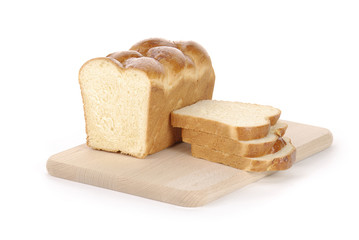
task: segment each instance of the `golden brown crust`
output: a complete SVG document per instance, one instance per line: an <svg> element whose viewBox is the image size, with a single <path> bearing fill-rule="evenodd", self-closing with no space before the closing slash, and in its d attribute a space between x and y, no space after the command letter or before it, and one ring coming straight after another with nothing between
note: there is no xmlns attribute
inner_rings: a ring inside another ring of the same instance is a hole
<svg viewBox="0 0 359 240"><path fill-rule="evenodd" d="M275 130L274 134L276 134L278 136L283 136L285 133L288 127L288 125L282 122L283 125Z"/></svg>
<svg viewBox="0 0 359 240"><path fill-rule="evenodd" d="M130 50L127 51L115 52L107 55L106 57L113 58L122 63L123 63L128 59L132 58L136 58L143 57L143 55L136 51Z"/></svg>
<svg viewBox="0 0 359 240"><path fill-rule="evenodd" d="M192 144L191 147L191 151L193 156L199 158L205 159L214 162L219 163L242 170L247 171L256 172L273 171L284 170L290 168L294 164L296 157L296 150L294 146L289 142L286 143L291 145L290 150L285 154L281 156L274 157L273 155L266 155L269 157L265 159L261 158L262 159L256 158L243 157L235 155L228 154L215 150L200 145Z"/></svg>
<svg viewBox="0 0 359 240"><path fill-rule="evenodd" d="M123 63L126 68L133 68L141 70L147 73L148 77L153 78L163 78L164 72L165 74L164 70L163 65L154 59L149 57L140 57L138 58L130 58L128 59Z"/></svg>
<svg viewBox="0 0 359 240"><path fill-rule="evenodd" d="M147 129L148 154L152 154L172 145L177 142L181 141L181 129L172 127L170 120L170 113L174 110L190 105L200 100L211 99L214 87L215 76L211 61L206 51L198 44L191 42L189 50L186 48L181 48L171 42L161 39L148 39L134 45L131 49L137 50L142 54L151 56L155 56L164 67L165 71L165 78L161 78L161 81L166 81L165 88L158 87L157 79L152 82L152 88L150 93L149 112L149 123ZM169 49L177 46L179 51ZM183 56L185 60L185 65L182 64ZM201 56L202 60L197 57Z"/></svg>
<svg viewBox="0 0 359 240"><path fill-rule="evenodd" d="M162 46L166 46L176 48L176 45L171 41L166 40L161 38L149 38L151 39L146 39L139 42L133 45L130 49L138 52L142 54L142 55L146 55L149 49L156 47Z"/></svg>
<svg viewBox="0 0 359 240"><path fill-rule="evenodd" d="M287 124L282 124L277 127L275 126L271 130L272 137L265 141L239 141L228 138L218 135L203 132L195 130L186 129L182 129L182 140L187 143L205 146L205 147L227 153L240 156L247 157L257 157L277 152L286 144L280 136L283 136L287 127ZM281 132L283 135L276 136L275 132Z"/></svg>
<svg viewBox="0 0 359 240"><path fill-rule="evenodd" d="M271 164L267 171L274 171L285 170L289 168L295 163L296 155L296 150L294 149L289 155L282 157L273 159Z"/></svg>
<svg viewBox="0 0 359 240"><path fill-rule="evenodd" d="M206 62L210 61L209 55L203 47L197 43L192 41L178 41L176 42L175 43L176 47L182 51L185 54L191 57L194 62L202 63L206 63Z"/></svg>
<svg viewBox="0 0 359 240"><path fill-rule="evenodd" d="M194 129L200 131L214 134L229 138L235 140L245 141L250 140L262 138L268 135L271 125L275 124L279 118L280 114L270 118L270 123L261 126L245 127L234 127L218 121L185 115L175 113L171 113L171 122L172 126L180 128L190 129Z"/></svg>
<svg viewBox="0 0 359 240"><path fill-rule="evenodd" d="M193 68L197 68L197 72L200 75L206 74L202 78L214 78L214 73L209 55L201 45L192 41L184 41L174 42L158 38L151 38L139 42L132 46L129 51L115 52L106 56L118 62L118 65L123 68L133 68L144 71L154 82L158 86L169 84L170 86L178 84L182 81L173 81L180 74L182 74L184 78L192 78L196 70ZM213 70L208 71L209 67ZM170 78L172 81L168 81Z"/></svg>
<svg viewBox="0 0 359 240"><path fill-rule="evenodd" d="M161 63L161 64L166 66L167 68L175 73L177 73L182 70L185 66L186 64L186 60L185 56L179 49L171 47L165 46L161 46L159 47L155 47L148 50L147 55L147 56L155 59Z"/></svg>
<svg viewBox="0 0 359 240"><path fill-rule="evenodd" d="M277 152L281 150L286 144L286 143L282 137L279 137L276 141L272 147L267 153L268 154L272 154Z"/></svg>
<svg viewBox="0 0 359 240"><path fill-rule="evenodd" d="M270 125L272 125L272 126L276 124L280 117L281 113L281 112L278 108L279 114L272 116L269 117Z"/></svg>
<svg viewBox="0 0 359 240"><path fill-rule="evenodd" d="M144 157L149 154L157 152L177 142L181 141L181 130L171 126L170 121L170 113L174 110L190 105L200 100L211 99L214 87L215 75L210 58L205 50L199 44L192 42L180 42L176 43L167 40L156 38L141 41L132 46L128 51L117 52L109 54L106 58L102 58L115 64L119 71L136 70L144 72L148 77L151 83L148 110L148 117L146 141L146 152L135 157ZM81 69L85 67L85 63Z"/></svg>

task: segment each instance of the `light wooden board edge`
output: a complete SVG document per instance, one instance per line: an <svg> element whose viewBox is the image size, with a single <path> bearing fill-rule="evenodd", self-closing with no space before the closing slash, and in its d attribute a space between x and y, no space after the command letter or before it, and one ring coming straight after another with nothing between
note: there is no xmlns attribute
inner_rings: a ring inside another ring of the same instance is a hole
<svg viewBox="0 0 359 240"><path fill-rule="evenodd" d="M242 181L235 181L239 176L234 176L232 181L230 181L231 185L224 188L220 185L218 189L214 188L210 191L213 193L204 197L201 201L190 207L202 206L207 204L223 196L241 188L251 183L253 183L267 176L278 173L277 171L270 171L272 172L252 173L248 173L248 176L245 181L241 180ZM327 129L322 129L326 131L326 133L316 139L298 147L297 148L297 154L295 164L326 149L330 147L333 141L333 137L331 132Z"/></svg>
<svg viewBox="0 0 359 240"><path fill-rule="evenodd" d="M57 153L56 155L51 156L47 162L47 169L50 175L69 180L109 189L151 199L181 206L186 207L197 207L202 206L219 198L244 186L257 181L266 176L273 174L276 172L253 173L238 171L239 174L235 174L230 178L205 190L180 190L167 187L158 188L149 184L145 185L139 189L137 188L125 187L114 184L110 184L119 180L117 176L104 175L100 170L88 169L82 167L74 166L56 160ZM333 140L331 132L327 129L321 128L323 131L323 135L297 147L297 162L302 160L329 147ZM70 153L72 151L76 151L77 147L64 151ZM243 181L243 174L247 174L246 175ZM287 122L290 124L297 124L292 122ZM139 186L140 182L136 185Z"/></svg>

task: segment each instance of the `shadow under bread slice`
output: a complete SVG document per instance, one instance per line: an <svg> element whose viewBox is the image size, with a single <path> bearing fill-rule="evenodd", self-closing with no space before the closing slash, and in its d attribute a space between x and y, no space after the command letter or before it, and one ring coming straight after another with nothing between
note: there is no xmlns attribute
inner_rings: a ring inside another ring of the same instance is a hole
<svg viewBox="0 0 359 240"><path fill-rule="evenodd" d="M272 153L276 151L280 150L283 144L279 139L280 137L284 135L288 126L285 122L278 121L275 125L271 127L270 131L266 137L258 139L245 141L234 140L223 136L218 135L195 130L187 129L182 129L182 140L187 143L199 145L209 148L227 153L245 157L257 157Z"/></svg>
<svg viewBox="0 0 359 240"><path fill-rule="evenodd" d="M195 144L191 144L191 151L193 156L199 158L205 159L217 163L219 163L242 170L247 171L255 172L274 171L283 170L287 169L291 167L295 161L296 155L296 149L291 143L290 138L282 137L286 144L279 151L259 157L252 157L254 158L240 156L219 151L203 146Z"/></svg>

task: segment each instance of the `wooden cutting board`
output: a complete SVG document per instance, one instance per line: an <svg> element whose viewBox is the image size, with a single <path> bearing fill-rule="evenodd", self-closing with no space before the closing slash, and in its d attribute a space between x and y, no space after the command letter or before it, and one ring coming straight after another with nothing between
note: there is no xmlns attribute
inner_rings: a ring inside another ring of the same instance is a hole
<svg viewBox="0 0 359 240"><path fill-rule="evenodd" d="M94 150L84 144L51 156L47 162L48 173L53 176L135 195L177 205L189 207L201 206L275 172L251 173L239 170L219 164L192 157L190 151L190 144L181 143L152 155L144 159L139 159L121 154ZM297 149L297 162L306 158L329 147L332 142L332 135L329 130L323 128L291 122L287 122L289 126L286 135L291 138Z"/></svg>

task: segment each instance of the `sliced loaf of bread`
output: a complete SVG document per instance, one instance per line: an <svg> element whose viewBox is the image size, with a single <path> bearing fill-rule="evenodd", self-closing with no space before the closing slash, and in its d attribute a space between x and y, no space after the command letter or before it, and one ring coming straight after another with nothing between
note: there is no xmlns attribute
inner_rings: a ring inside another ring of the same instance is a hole
<svg viewBox="0 0 359 240"><path fill-rule="evenodd" d="M214 162L219 163L242 170L255 172L272 171L284 170L291 167L295 161L296 155L296 149L291 143L289 138L284 137L285 146L275 153L269 154L259 157L252 158L248 157L244 157L215 150L201 145L193 144L191 146L192 155L195 157L205 159Z"/></svg>
<svg viewBox="0 0 359 240"><path fill-rule="evenodd" d="M280 137L283 136L288 126L286 123L278 121L275 125L271 127L270 131L266 137L258 139L245 141L234 140L229 138L209 133L188 129L182 129L182 140L187 143L199 145L216 150L230 154L246 157L257 157L272 153L273 153L282 147Z"/></svg>
<svg viewBox="0 0 359 240"><path fill-rule="evenodd" d="M172 127L170 121L170 114L173 110L190 105L202 99L211 99L214 85L215 77L210 57L204 48L197 43L190 41L171 41L154 38L141 41L132 46L130 50L112 53L104 57L95 58L88 61L81 67L79 74L79 81L83 100L87 139L87 145L95 149L128 154L139 158L143 158L166 148L181 140L181 130Z"/></svg>
<svg viewBox="0 0 359 240"><path fill-rule="evenodd" d="M208 100L201 100L196 103L186 107L176 110L171 113L171 122L172 126L186 129L190 129L218 135L236 140L252 140L266 137L270 130L271 126L275 125L279 118L281 113L279 109L269 106L246 103Z"/></svg>

